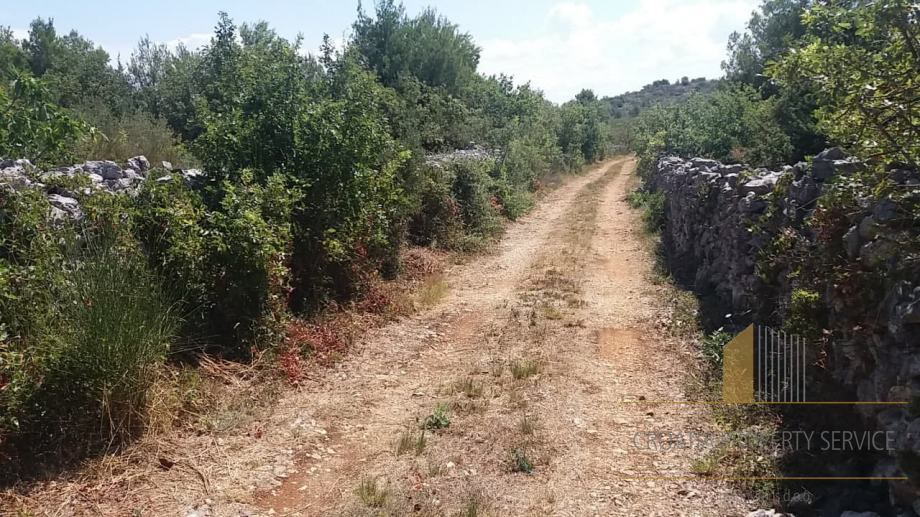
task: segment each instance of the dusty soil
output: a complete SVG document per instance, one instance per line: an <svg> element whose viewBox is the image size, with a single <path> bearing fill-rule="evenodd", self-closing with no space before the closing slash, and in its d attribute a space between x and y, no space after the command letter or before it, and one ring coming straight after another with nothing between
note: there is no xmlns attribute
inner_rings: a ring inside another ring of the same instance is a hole
<svg viewBox="0 0 920 517"><path fill-rule="evenodd" d="M637 430L709 430L711 418L704 406L634 404L629 401L681 399L695 357L691 347L664 330L670 287L651 282L652 255L637 213L624 202L635 163L622 157L604 163L556 188L530 215L512 225L493 253L448 270L449 294L433 308L367 332L348 358L285 393L271 414L244 429L227 433L177 437L162 443L163 454L178 461L170 468L125 468L103 481L67 480L46 484L18 498L17 503L49 515L458 515L739 515L752 508L728 487L711 480L627 478L694 477L690 466L698 451L641 451L632 445Z"/></svg>

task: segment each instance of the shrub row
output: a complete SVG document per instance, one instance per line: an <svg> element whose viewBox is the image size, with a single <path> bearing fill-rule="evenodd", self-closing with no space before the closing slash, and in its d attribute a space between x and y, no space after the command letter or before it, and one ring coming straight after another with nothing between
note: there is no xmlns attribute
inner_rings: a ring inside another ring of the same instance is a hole
<svg viewBox="0 0 920 517"><path fill-rule="evenodd" d="M405 242L458 250L477 249L531 206L533 192L548 174L573 171L604 156L611 146L599 103L589 91L559 107L528 86L514 86L508 78L476 75L479 48L453 25L429 11L411 19L393 2L380 2L375 18L360 15L352 40L340 51L325 41L319 56L304 57L297 43L282 39L264 24L237 26L223 13L210 44L198 51L171 51L143 39L126 70L108 67L105 53L77 35L58 37L51 21L35 20L26 43L0 28L0 114L11 123L0 125L0 158L30 158L45 169L76 158L121 158L139 152L149 153L154 162L199 163L206 175L181 174L165 163L148 172L139 187L119 192L97 191L88 175L26 170L32 188L10 188L0 175L0 456L9 453L23 462L8 475L52 461L66 461L122 441L145 427L148 390L157 371L168 358L191 359L202 351L240 360L289 340L305 319L331 304L347 303L367 293L375 277L398 273L400 249ZM83 218L62 217L49 203L48 193L76 199ZM490 151L449 152L474 140ZM407 32L396 47L386 35Z"/></svg>

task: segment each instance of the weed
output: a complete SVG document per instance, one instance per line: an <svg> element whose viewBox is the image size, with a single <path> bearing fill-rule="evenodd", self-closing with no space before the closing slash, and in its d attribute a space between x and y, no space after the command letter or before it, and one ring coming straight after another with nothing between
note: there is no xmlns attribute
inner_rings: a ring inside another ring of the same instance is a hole
<svg viewBox="0 0 920 517"><path fill-rule="evenodd" d="M478 382L473 377L468 377L463 380L456 382L453 387L453 393L463 393L469 398L478 398L482 396L484 391L484 383Z"/></svg>
<svg viewBox="0 0 920 517"><path fill-rule="evenodd" d="M432 413L426 417L423 423L423 429L435 430L449 427L450 423L450 411L448 405L439 403L435 407Z"/></svg>
<svg viewBox="0 0 920 517"><path fill-rule="evenodd" d="M707 454L699 458L694 459L691 465L691 469L694 474L705 477L712 476L720 466L720 456L713 454Z"/></svg>
<svg viewBox="0 0 920 517"><path fill-rule="evenodd" d="M536 362L532 360L515 360L510 364L510 368L513 378L517 380L521 380L537 374L540 370L540 365Z"/></svg>
<svg viewBox="0 0 920 517"><path fill-rule="evenodd" d="M504 368L504 364L502 360L496 358L491 361L490 368L490 372L493 377L499 377L502 375Z"/></svg>
<svg viewBox="0 0 920 517"><path fill-rule="evenodd" d="M457 513L457 517L480 517L484 515L488 512L488 504L482 492L478 490L472 490L465 494L464 496L461 510Z"/></svg>
<svg viewBox="0 0 920 517"><path fill-rule="evenodd" d="M712 368L717 368L722 365L723 355L723 348L733 337L732 333L725 332L720 328L703 337L701 344L701 353L703 357Z"/></svg>
<svg viewBox="0 0 920 517"><path fill-rule="evenodd" d="M173 305L137 249L122 247L107 236L100 238L85 238L66 265L69 272L68 281L59 287L56 326L45 330L42 337L51 350L46 376L41 387L45 418L59 418L62 426L74 426L73 430L91 435L95 432L105 441L126 437L145 423L144 411L149 403L148 392L155 379L155 367L161 365L180 322Z"/></svg>
<svg viewBox="0 0 920 517"><path fill-rule="evenodd" d="M427 471L429 477L436 477L442 474L444 467L442 463L429 459L427 465Z"/></svg>
<svg viewBox="0 0 920 517"><path fill-rule="evenodd" d="M450 407L457 413L469 414L472 413L477 413L481 414L485 412L489 406L489 401L481 398L476 399L468 398L464 398L459 400L455 400L451 402Z"/></svg>
<svg viewBox="0 0 920 517"><path fill-rule="evenodd" d="M564 315L559 309L552 305L548 304L545 304L541 306L542 313L544 318L555 321L563 319Z"/></svg>
<svg viewBox="0 0 920 517"><path fill-rule="evenodd" d="M423 429L417 433L410 429L406 429L400 436L397 442L396 449L396 455L399 456L412 450L416 456L420 455L424 450L427 444L427 440L424 429Z"/></svg>
<svg viewBox="0 0 920 517"><path fill-rule="evenodd" d="M444 298L450 290L445 276L441 273L437 273L429 276L424 280L417 293L417 302L421 307L426 308L434 306Z"/></svg>
<svg viewBox="0 0 920 517"><path fill-rule="evenodd" d="M515 447L511 453L511 467L513 472L518 472L530 474L534 468L532 461L527 457L526 450L522 447Z"/></svg>
<svg viewBox="0 0 920 517"><path fill-rule="evenodd" d="M523 390L512 388L508 395L509 404L513 407L520 409L526 409L528 405L528 400L526 396L523 392Z"/></svg>
<svg viewBox="0 0 920 517"><path fill-rule="evenodd" d="M646 232L653 233L659 231L664 227L665 221L665 214L664 207L665 199L663 193L644 190L635 190L628 195L627 202L634 208L642 209L642 218Z"/></svg>
<svg viewBox="0 0 920 517"><path fill-rule="evenodd" d="M521 419L519 425L519 429L522 434L527 435L533 435L535 432L537 427L537 423L536 419L525 414Z"/></svg>
<svg viewBox="0 0 920 517"><path fill-rule="evenodd" d="M365 505L370 508L382 508L386 503L390 495L390 491L388 487L379 487L377 478L364 477L356 491L358 496Z"/></svg>

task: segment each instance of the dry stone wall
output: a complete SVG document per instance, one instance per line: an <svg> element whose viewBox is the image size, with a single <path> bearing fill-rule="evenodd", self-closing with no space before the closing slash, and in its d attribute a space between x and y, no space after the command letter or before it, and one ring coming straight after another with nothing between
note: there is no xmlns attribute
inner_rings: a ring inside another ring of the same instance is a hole
<svg viewBox="0 0 920 517"><path fill-rule="evenodd" d="M744 315L744 324L751 321L778 326L783 324L783 300L789 300L790 280L784 272L764 279L755 266L761 251L782 232L793 232L801 239L816 239L808 222L820 197L828 194L832 179L859 171L864 165L835 148L820 153L811 163L800 163L775 171L721 163L705 159L660 158L647 183L665 195L665 224L661 240L674 271L715 302L720 312ZM830 285L821 295L821 309L834 339L830 342L826 364L832 378L862 401L909 401L909 405L861 405L856 408L870 428L893 432L897 451L879 459L871 476L894 476L907 474L920 483L920 337L920 269L898 282L883 283L885 291L874 300L854 299ZM846 256L840 259L879 272L881 278L892 278L896 270L902 278L909 251L901 246L893 226L904 218L896 204L887 199L875 201L868 197L853 208L842 244ZM920 509L920 489L909 482L895 482L889 487L893 502ZM920 173L896 168L887 172L892 183L920 197Z"/></svg>
<svg viewBox="0 0 920 517"><path fill-rule="evenodd" d="M45 193L51 206L51 218L57 220L64 218L81 219L83 214L78 197L103 193L125 193L134 196L148 177L158 181L172 181L177 175L190 183L194 183L203 178L203 173L196 169L176 169L167 161L152 167L145 156L136 156L129 159L121 165L113 161L88 161L83 163L43 170L32 165L30 161L25 159L11 160L0 160L0 189L11 189L15 191L23 189L38 189ZM75 183L85 185L78 188L79 192L73 187L62 186L61 178L69 178L81 180Z"/></svg>

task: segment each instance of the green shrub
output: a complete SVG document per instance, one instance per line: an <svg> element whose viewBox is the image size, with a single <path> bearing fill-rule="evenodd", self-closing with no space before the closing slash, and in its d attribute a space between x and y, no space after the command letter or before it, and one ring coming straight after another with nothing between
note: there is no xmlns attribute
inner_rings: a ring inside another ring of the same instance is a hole
<svg viewBox="0 0 920 517"><path fill-rule="evenodd" d="M4 435L18 430L27 406L41 377L45 350L38 339L40 332L52 324L55 316L52 305L55 301L55 293L48 287L60 284L66 278L63 272L64 254L59 242L65 237L65 231L52 224L48 218L50 206L43 192L32 190L12 191L0 187L0 387L0 445Z"/></svg>
<svg viewBox="0 0 920 517"><path fill-rule="evenodd" d="M665 212L664 208L665 198L663 192L644 190L640 189L630 192L627 198L628 203L634 208L638 208L642 210L642 219L646 231L652 233L657 232L664 228L665 222Z"/></svg>
<svg viewBox="0 0 920 517"><path fill-rule="evenodd" d="M904 77L914 78L920 66L920 54L917 43L920 33L915 2L871 2L852 6L817 3L803 13L801 20L805 30L794 52L786 52L781 59L767 67L767 74L789 91L815 91L819 108L814 113L819 129L830 138L864 158L890 163L903 163L914 169L920 167L920 135L916 121L920 114L920 108L916 101L916 85Z"/></svg>
<svg viewBox="0 0 920 517"><path fill-rule="evenodd" d="M659 105L643 111L636 123L633 146L646 168L662 154L674 154L687 157L700 156L730 162L744 162L756 165L774 166L784 163L792 151L791 143L775 119L774 99L761 100L756 91L749 87L739 86L727 88L706 94L692 94L675 103Z"/></svg>
<svg viewBox="0 0 920 517"><path fill-rule="evenodd" d="M280 340L282 323L285 316L289 277L288 262L292 246L292 235L290 217L294 191L287 189L283 178L279 175L270 176L264 186L256 185L249 172L245 170L239 183L225 182L222 187L222 198L218 209L209 213L204 227L209 271L212 285L208 292L210 297L208 321L214 334L237 344L267 346Z"/></svg>
<svg viewBox="0 0 920 517"><path fill-rule="evenodd" d="M245 354L255 341L264 346L280 339L280 324L286 310L286 295L289 276L287 265L291 248L291 211L296 191L288 189L280 175L270 176L264 186L255 184L253 173L244 170L238 182L225 181L212 193L214 208L209 209L200 194L192 189L178 176L167 182L148 180L138 199L136 222L137 233L155 267L170 285L178 286L187 320L185 333L189 341L223 346L228 352Z"/></svg>
<svg viewBox="0 0 920 517"><path fill-rule="evenodd" d="M789 332L801 336L810 341L819 338L819 330L822 325L822 301L820 295L816 292L801 288L793 290L790 294L787 311L784 320L784 328Z"/></svg>
<svg viewBox="0 0 920 517"><path fill-rule="evenodd" d="M81 136L90 132L90 128L80 121L70 116L61 108L51 101L52 94L42 82L22 72L9 85L0 85L0 157L13 158L28 158L38 165L58 165L72 158L75 144Z"/></svg>
<svg viewBox="0 0 920 517"><path fill-rule="evenodd" d="M528 190L517 188L503 181L497 181L493 189L494 193L494 197L500 208L500 214L513 222L526 213L532 208L534 203L533 194Z"/></svg>
<svg viewBox="0 0 920 517"><path fill-rule="evenodd" d="M453 160L447 164L447 168L452 177L452 184L451 188L452 196L458 202L462 218L467 232L479 236L489 237L495 234L500 229L499 209L491 193L492 179L489 174L493 166L492 161L482 160Z"/></svg>
<svg viewBox="0 0 920 517"><path fill-rule="evenodd" d="M128 437L143 426L147 390L154 368L162 362L179 323L173 300L164 292L161 279L155 276L130 233L129 196L95 196L83 203L85 217L79 226L68 220L51 220L48 202L43 191L26 189L18 192L1 191L0 196L0 382L0 446L10 446L24 455L22 468L29 468L29 455L55 451L55 461L78 457L83 451Z"/></svg>
<svg viewBox="0 0 920 517"><path fill-rule="evenodd" d="M426 417L422 425L422 429L433 430L441 429L449 427L451 421L449 409L447 405L440 403L436 405L431 414Z"/></svg>
<svg viewBox="0 0 920 517"><path fill-rule="evenodd" d="M414 188L414 202L408 218L408 236L415 244L432 246L450 249L462 240L464 228L460 205L452 195L450 174L446 168L423 164L420 168L420 178Z"/></svg>
<svg viewBox="0 0 920 517"><path fill-rule="evenodd" d="M720 328L703 337L700 349L702 355L713 370L721 367L723 360L723 355L724 347L734 336L730 333L724 331Z"/></svg>

